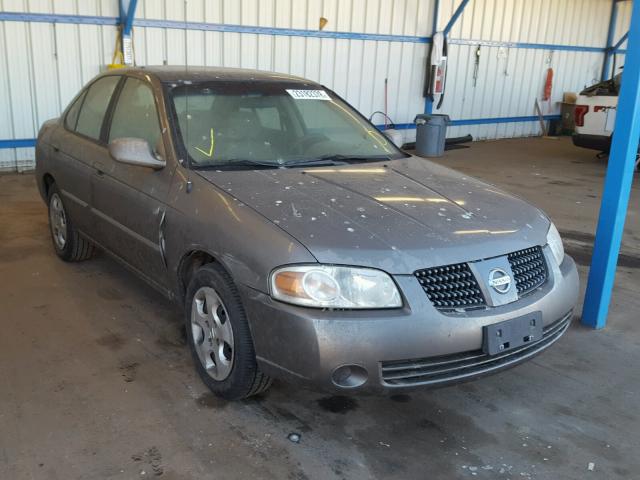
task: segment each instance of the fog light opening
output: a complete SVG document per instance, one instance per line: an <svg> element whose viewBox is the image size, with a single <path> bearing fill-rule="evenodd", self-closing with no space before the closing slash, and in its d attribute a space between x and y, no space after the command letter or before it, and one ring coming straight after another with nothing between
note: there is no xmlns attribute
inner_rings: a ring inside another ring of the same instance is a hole
<svg viewBox="0 0 640 480"><path fill-rule="evenodd" d="M332 381L336 386L344 388L356 388L361 386L367 381L368 377L367 371L364 367L357 365L344 365L335 369L332 375Z"/></svg>

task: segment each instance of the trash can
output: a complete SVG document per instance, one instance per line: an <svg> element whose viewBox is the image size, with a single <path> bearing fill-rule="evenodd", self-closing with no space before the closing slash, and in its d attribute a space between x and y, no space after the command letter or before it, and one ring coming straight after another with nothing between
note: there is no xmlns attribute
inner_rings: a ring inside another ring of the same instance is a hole
<svg viewBox="0 0 640 480"><path fill-rule="evenodd" d="M420 114L415 117L416 131L416 153L421 156L428 157L438 157L444 154L446 135L446 129L450 120L448 115L440 114Z"/></svg>

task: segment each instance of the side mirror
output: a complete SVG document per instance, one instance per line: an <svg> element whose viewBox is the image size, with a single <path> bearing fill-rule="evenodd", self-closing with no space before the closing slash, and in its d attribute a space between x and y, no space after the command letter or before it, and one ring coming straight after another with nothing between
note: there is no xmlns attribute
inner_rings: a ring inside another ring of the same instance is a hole
<svg viewBox="0 0 640 480"><path fill-rule="evenodd" d="M138 138L119 138L111 141L108 148L111 155L116 161L127 164L138 166L151 168L155 170L161 169L165 167L166 163L163 159L159 159L154 156L152 152L149 144L146 140Z"/></svg>

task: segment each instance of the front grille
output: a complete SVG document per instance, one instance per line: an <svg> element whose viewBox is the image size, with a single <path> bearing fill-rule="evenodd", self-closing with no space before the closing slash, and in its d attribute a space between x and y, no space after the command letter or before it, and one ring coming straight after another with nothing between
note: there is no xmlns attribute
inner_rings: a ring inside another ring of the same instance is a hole
<svg viewBox="0 0 640 480"><path fill-rule="evenodd" d="M426 294L436 308L442 311L457 309L479 308L485 306L485 301L475 277L466 263L456 264L415 271L415 275Z"/></svg>
<svg viewBox="0 0 640 480"><path fill-rule="evenodd" d="M541 246L536 246L508 254L508 259L514 276L519 297L525 296L543 284L546 280L548 275L547 268Z"/></svg>
<svg viewBox="0 0 640 480"><path fill-rule="evenodd" d="M570 312L561 319L548 326L544 327L542 339L535 343L526 345L498 355L490 356L479 350L449 355L419 359L381 362L381 374L383 383L389 386L402 386L435 385L460 381L478 376L499 369L508 367L526 359L538 353L551 345L567 330L572 318L572 312Z"/></svg>

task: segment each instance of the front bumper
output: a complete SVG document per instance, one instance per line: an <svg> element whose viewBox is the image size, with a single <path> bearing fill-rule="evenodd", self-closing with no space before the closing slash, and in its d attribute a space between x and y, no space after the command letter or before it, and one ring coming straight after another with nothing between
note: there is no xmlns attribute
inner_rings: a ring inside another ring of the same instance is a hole
<svg viewBox="0 0 640 480"><path fill-rule="evenodd" d="M579 280L574 261L568 255L560 266L550 261L551 253L545 248L550 273L547 282L533 293L507 305L453 315L444 315L433 306L413 275L394 276L406 300L403 309L368 311L334 311L304 308L273 301L268 295L246 288L241 289L251 328L258 364L264 372L274 377L335 391L362 390L380 392L441 385L468 380L513 366L530 358L555 342L567 330L578 295ZM490 357L482 354L483 326L540 311L546 335L542 339L521 349ZM366 382L356 387L337 386L332 377L335 370L345 366L357 366L366 371Z"/></svg>
<svg viewBox="0 0 640 480"><path fill-rule="evenodd" d="M611 141L611 136L586 134L574 133L572 137L573 143L576 146L584 148L606 152L610 151Z"/></svg>

